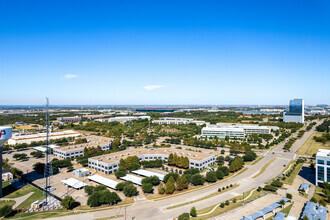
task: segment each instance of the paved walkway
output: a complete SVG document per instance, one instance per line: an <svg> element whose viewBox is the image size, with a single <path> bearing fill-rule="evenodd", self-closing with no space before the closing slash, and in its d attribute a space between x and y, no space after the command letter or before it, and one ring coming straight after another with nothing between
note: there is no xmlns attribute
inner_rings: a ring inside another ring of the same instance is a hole
<svg viewBox="0 0 330 220"><path fill-rule="evenodd" d="M14 198L1 198L0 200L12 200L16 202L13 206L14 209L20 205L22 203L34 193L35 192L31 192L26 195L20 197Z"/></svg>

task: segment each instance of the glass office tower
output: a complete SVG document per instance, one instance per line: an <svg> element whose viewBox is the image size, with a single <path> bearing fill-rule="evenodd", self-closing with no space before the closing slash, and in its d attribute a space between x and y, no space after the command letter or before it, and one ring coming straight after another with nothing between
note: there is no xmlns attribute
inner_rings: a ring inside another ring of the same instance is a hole
<svg viewBox="0 0 330 220"><path fill-rule="evenodd" d="M290 100L289 109L289 113L293 114L297 114L301 115L302 114L304 110L303 101L302 99L293 99L295 100Z"/></svg>
<svg viewBox="0 0 330 220"><path fill-rule="evenodd" d="M283 121L285 122L289 122L304 123L304 100L302 99L293 99L295 100L290 100L289 107L283 114Z"/></svg>

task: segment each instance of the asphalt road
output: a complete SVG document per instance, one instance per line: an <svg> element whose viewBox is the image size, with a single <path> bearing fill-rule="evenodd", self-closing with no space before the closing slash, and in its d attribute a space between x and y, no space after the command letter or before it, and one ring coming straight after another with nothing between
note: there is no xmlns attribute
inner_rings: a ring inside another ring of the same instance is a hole
<svg viewBox="0 0 330 220"><path fill-rule="evenodd" d="M263 186L264 182L281 174L285 167L291 160L297 158L295 153L299 148L312 134L315 130L315 127L321 123L320 120L310 131L306 132L304 136L296 141L293 145L290 152L283 152L284 142L273 149L268 151L263 154L265 157L257 163L250 166L248 170L238 175L220 183L195 191L190 192L180 195L157 201L141 200L137 201L134 205L127 207L126 214L127 219L160 219L171 219L185 212L189 212L192 206L194 206L198 209L202 209L225 201L259 186ZM74 215L74 218L81 220L88 219L96 219L109 217L118 214L125 214L125 210L122 208L120 209L114 209ZM218 188L229 185L235 183L241 184L237 188L201 201L176 208L167 210L166 207L191 201L198 199L217 191ZM260 171L263 166L274 158L276 158L276 160L272 162L262 174L255 178L252 178ZM51 218L52 219L68 219L73 218L73 216L63 216L65 217Z"/></svg>

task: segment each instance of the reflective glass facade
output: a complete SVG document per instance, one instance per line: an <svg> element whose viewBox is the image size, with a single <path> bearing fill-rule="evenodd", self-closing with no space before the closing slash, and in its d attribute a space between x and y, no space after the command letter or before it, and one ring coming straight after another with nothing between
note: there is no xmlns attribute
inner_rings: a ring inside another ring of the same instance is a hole
<svg viewBox="0 0 330 220"><path fill-rule="evenodd" d="M287 113L294 114L302 114L303 112L303 100L301 99L293 99L295 100L290 100L289 108L289 112Z"/></svg>

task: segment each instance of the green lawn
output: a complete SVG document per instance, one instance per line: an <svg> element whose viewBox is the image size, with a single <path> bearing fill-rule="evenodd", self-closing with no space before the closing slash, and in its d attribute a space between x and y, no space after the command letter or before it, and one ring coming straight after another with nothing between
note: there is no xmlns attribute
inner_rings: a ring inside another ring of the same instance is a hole
<svg viewBox="0 0 330 220"><path fill-rule="evenodd" d="M30 185L29 185L25 187L29 187L29 192L35 192L22 203L16 208L20 209L24 209L22 208L26 209L31 207L31 203L35 202L37 200L42 200L43 198L43 192L40 190Z"/></svg>
<svg viewBox="0 0 330 220"><path fill-rule="evenodd" d="M330 142L328 142L325 144L324 144L320 142L316 142L313 138L315 136L320 136L323 134L320 132L314 132L307 140L299 149L297 152L297 154L311 156L314 154L316 154L320 148L326 149L330 149Z"/></svg>
<svg viewBox="0 0 330 220"><path fill-rule="evenodd" d="M8 205L13 206L16 202L12 200L1 200L0 203L0 208L1 208L6 205Z"/></svg>
<svg viewBox="0 0 330 220"><path fill-rule="evenodd" d="M22 187L23 188L17 190L13 192L8 195L5 196L5 198L15 198L20 197L26 195L34 189L35 188L31 185L29 185Z"/></svg>
<svg viewBox="0 0 330 220"><path fill-rule="evenodd" d="M303 165L303 163L299 163L294 170L291 175L284 180L283 181L284 185L285 184L291 185L293 182L296 176L297 176ZM292 169L291 167L288 171Z"/></svg>

